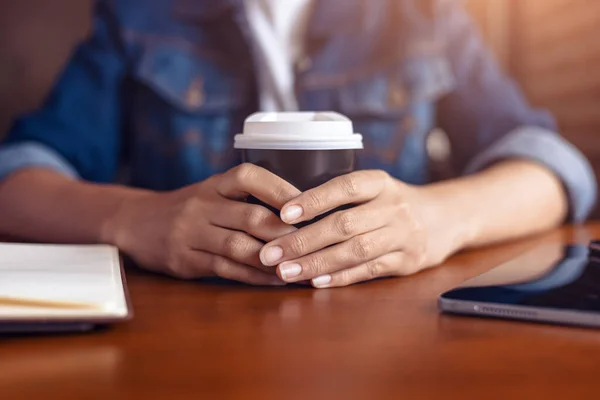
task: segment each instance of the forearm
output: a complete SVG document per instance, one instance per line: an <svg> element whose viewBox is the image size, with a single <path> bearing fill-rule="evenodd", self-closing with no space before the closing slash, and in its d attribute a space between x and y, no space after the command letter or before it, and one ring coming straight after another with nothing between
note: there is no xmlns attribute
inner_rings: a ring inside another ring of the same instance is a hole
<svg viewBox="0 0 600 400"><path fill-rule="evenodd" d="M0 184L0 235L35 241L65 243L107 243L109 239L104 232L107 224L116 213L123 201L141 196L147 192L115 185L100 185L72 180L52 171L41 169L27 169L12 175Z"/></svg>
<svg viewBox="0 0 600 400"><path fill-rule="evenodd" d="M528 235L543 231L559 225L565 219L568 209L567 198L560 180L546 168L534 162L516 160L499 163L477 174L431 185L421 188L426 206L425 223L429 229L450 229L456 235L455 242L459 248L478 246Z"/></svg>

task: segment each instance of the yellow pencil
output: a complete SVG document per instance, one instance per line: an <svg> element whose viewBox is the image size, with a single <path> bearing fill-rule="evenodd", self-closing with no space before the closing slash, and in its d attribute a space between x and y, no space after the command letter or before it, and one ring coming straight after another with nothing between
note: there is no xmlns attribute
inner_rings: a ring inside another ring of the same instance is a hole
<svg viewBox="0 0 600 400"><path fill-rule="evenodd" d="M0 296L0 306L18 307L41 308L59 309L82 310L90 310L99 308L95 305L86 303L72 302L67 302L46 300L22 298L4 296Z"/></svg>

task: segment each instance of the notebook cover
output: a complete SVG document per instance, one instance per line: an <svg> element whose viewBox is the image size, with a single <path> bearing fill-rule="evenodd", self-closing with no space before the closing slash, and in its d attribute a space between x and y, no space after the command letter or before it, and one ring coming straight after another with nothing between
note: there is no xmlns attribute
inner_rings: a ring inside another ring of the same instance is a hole
<svg viewBox="0 0 600 400"><path fill-rule="evenodd" d="M133 313L122 256L119 253L119 268L121 279L127 310L127 314L123 316L103 317L80 317L37 319L19 319L15 320L7 319L0 319L0 333L38 333L45 332L49 333L56 332L79 332L88 331L100 326L129 321L133 318Z"/></svg>

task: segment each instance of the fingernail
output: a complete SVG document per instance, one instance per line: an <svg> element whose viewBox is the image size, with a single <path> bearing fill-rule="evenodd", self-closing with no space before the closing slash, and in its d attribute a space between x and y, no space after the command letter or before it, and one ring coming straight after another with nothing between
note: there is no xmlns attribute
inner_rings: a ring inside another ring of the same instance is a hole
<svg viewBox="0 0 600 400"><path fill-rule="evenodd" d="M287 281L291 279L295 278L300 275L302 271L302 267L298 264L286 264L288 265L283 265L279 267L280 273L283 280Z"/></svg>
<svg viewBox="0 0 600 400"><path fill-rule="evenodd" d="M271 266L277 264L283 257L283 249L278 246L273 246L267 248L260 253L261 262L266 266Z"/></svg>
<svg viewBox="0 0 600 400"><path fill-rule="evenodd" d="M313 279L312 280L312 285L318 288L323 288L328 287L332 280L332 279L331 275L327 274L326 274Z"/></svg>
<svg viewBox="0 0 600 400"><path fill-rule="evenodd" d="M286 207L281 213L281 219L285 222L287 223L292 222L300 218L303 214L303 209L302 207L297 205L293 205L293 206Z"/></svg>

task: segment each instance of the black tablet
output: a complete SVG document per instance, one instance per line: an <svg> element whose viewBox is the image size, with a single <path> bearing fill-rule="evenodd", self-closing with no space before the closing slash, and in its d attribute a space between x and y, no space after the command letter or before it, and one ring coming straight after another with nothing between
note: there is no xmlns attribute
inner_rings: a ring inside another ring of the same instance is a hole
<svg viewBox="0 0 600 400"><path fill-rule="evenodd" d="M444 312L477 316L493 317L581 326L600 327L600 259L595 259L594 252L590 253L587 246L569 246L547 245L535 249L519 257L489 271L440 296L439 307Z"/></svg>

